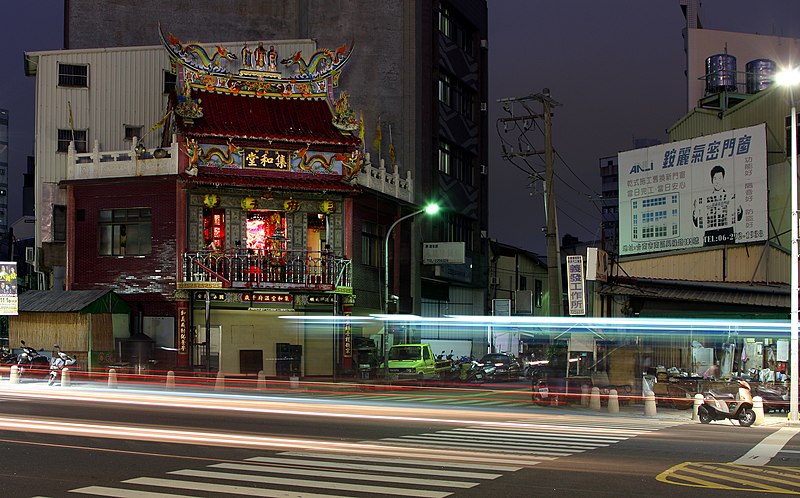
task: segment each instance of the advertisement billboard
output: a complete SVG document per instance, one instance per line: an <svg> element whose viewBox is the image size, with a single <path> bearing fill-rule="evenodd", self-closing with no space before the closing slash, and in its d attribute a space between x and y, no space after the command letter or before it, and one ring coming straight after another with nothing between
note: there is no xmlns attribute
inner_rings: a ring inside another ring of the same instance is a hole
<svg viewBox="0 0 800 498"><path fill-rule="evenodd" d="M0 262L0 315L18 315L17 275L17 271L16 262Z"/></svg>
<svg viewBox="0 0 800 498"><path fill-rule="evenodd" d="M764 241L768 235L766 131L764 124L691 139L619 153L619 252L620 256L673 250Z"/></svg>

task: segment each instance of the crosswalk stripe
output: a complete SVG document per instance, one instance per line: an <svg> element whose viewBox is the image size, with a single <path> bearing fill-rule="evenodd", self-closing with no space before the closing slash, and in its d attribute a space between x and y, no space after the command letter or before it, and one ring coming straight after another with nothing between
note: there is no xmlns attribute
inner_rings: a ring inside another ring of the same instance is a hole
<svg viewBox="0 0 800 498"><path fill-rule="evenodd" d="M517 446L529 448L540 448L567 449L584 450L610 446L606 443L579 443L573 444L568 441L562 442L552 439L542 441L532 439L528 440L522 440L500 441L504 446ZM497 444L498 440L490 435L479 437L468 435L444 433L445 434L429 433L421 436L434 437L438 437L445 441L470 441L475 443L484 445L491 444Z"/></svg>
<svg viewBox="0 0 800 498"><path fill-rule="evenodd" d="M484 445L480 445L473 443L444 442L436 438L429 438L409 437L403 436L399 438L390 438L382 439L381 442L392 443L405 443L406 445L411 441L427 442L440 448L455 448L462 449L466 447L471 448L480 448L485 451ZM568 455L562 452L550 452L523 450L506 449L494 450L492 452L484 451L485 454L507 453L511 453L528 456L542 460L554 460L558 457ZM581 452L585 450L582 450L570 452L572 453Z"/></svg>
<svg viewBox="0 0 800 498"><path fill-rule="evenodd" d="M323 458L329 460L364 461L378 463L391 463L395 465L404 464L419 466L434 466L438 467L442 465L442 461L395 458L387 458L367 456L316 453L302 452L282 452L281 455L312 458ZM458 467L462 469L469 469L500 472L512 472L520 470L522 468L507 465L464 463L459 462ZM253 460L258 461L268 457L256 457L247 460ZM423 469L422 472L429 472L431 469ZM411 470L419 471L418 466Z"/></svg>
<svg viewBox="0 0 800 498"><path fill-rule="evenodd" d="M295 479L261 476L249 474L235 474L188 469L168 472L167 474L195 477L240 481L256 483L327 489L337 491L345 491L410 496L424 498L434 498L447 496L452 493L409 488L399 488L324 481L315 481L303 479Z"/></svg>
<svg viewBox="0 0 800 498"><path fill-rule="evenodd" d="M347 468L351 470L363 470L381 472L391 472L401 474L411 474L418 475L422 473L430 475L435 475L445 477L455 477L479 479L495 479L502 476L502 474L491 474L487 473L455 471L414 467L408 468L396 466L389 466L360 464L354 463L348 458ZM342 468L342 464L338 462L324 462L313 460L293 459L287 458L253 457L246 460L258 463L269 463L299 465L324 468L333 468L338 469ZM506 467L502 470L512 471L519 470L519 468L511 467ZM396 463L389 459L369 459L373 461L384 460ZM441 462L431 462L433 464L441 466ZM459 464L459 467L464 467L464 465Z"/></svg>
<svg viewBox="0 0 800 498"><path fill-rule="evenodd" d="M304 493L292 490L290 491L270 489L256 488L248 486L224 485L206 482L187 481L174 479L140 477L123 481L123 483L177 489L197 490L201 491L231 495L238 495L253 496L273 498L346 498L346 495L334 495L326 494ZM160 492L156 494L150 492L148 496L166 496Z"/></svg>
<svg viewBox="0 0 800 498"><path fill-rule="evenodd" d="M384 474L367 474L352 472L347 472L340 470L334 472L319 470L314 470L315 477L326 478L381 482L384 483L398 483L445 487L470 488L478 485L479 482L428 479L413 478L406 476L392 476ZM304 475L308 473L308 469L302 469L283 467L226 463L212 464L208 467L222 469L247 471L265 473L290 474L295 475L299 474ZM349 465L347 470L352 470Z"/></svg>
<svg viewBox="0 0 800 498"><path fill-rule="evenodd" d="M555 433L510 431L493 431L477 428L452 429L452 432L466 435L487 436L504 439L522 440L521 439L552 441L586 444L596 444L615 443L629 438L626 437L610 437L587 435L559 435Z"/></svg>
<svg viewBox="0 0 800 498"><path fill-rule="evenodd" d="M91 486L82 488L70 490L73 493L77 493L118 498L137 498L152 497L153 493L149 491L129 490L125 489L97 486ZM179 495L164 493L158 493L158 497L171 498L197 498L192 496L183 494Z"/></svg>

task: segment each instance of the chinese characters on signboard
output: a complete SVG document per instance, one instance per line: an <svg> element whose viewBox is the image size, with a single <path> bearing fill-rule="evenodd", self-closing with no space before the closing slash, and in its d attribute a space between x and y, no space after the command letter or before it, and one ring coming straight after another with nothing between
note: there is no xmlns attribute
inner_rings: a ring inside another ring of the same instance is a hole
<svg viewBox="0 0 800 498"><path fill-rule="evenodd" d="M766 135L765 124L619 153L619 254L626 255L727 244L757 242L767 239L767 200Z"/></svg>
<svg viewBox="0 0 800 498"><path fill-rule="evenodd" d="M567 262L568 282L568 297L569 315L585 315L586 311L585 306L584 281L583 256L577 255L568 255L566 258Z"/></svg>
<svg viewBox="0 0 800 498"><path fill-rule="evenodd" d="M269 149L258 149L244 148L244 167L249 168L268 169L289 170L289 152Z"/></svg>
<svg viewBox="0 0 800 498"><path fill-rule="evenodd" d="M188 353L188 333L189 329L188 320L188 308L184 302L178 309L178 335L179 337L178 354L184 354Z"/></svg>

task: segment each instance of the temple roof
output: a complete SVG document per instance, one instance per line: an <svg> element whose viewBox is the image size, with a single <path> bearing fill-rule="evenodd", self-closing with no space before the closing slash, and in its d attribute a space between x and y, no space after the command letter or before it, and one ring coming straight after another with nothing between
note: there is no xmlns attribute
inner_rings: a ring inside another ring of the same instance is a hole
<svg viewBox="0 0 800 498"><path fill-rule="evenodd" d="M360 146L359 138L350 133L342 132L332 124L333 116L328 102L323 98L277 98L246 96L193 91L191 99L200 99L203 116L195 119L190 123L178 117L179 127L183 133L196 138L221 137L242 140L266 140L300 144Z"/></svg>

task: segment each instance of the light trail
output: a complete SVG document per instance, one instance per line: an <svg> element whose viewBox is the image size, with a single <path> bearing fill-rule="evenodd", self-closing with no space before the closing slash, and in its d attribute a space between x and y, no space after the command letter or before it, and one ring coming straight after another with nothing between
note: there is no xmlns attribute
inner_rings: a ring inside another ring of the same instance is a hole
<svg viewBox="0 0 800 498"><path fill-rule="evenodd" d="M16 431L28 433L50 434L132 441L142 441L160 443L193 445L278 451L283 450L340 453L353 453L363 455L385 455L398 450L398 445L386 445L367 442L348 442L303 438L263 436L230 432L202 431L127 424L94 423L69 420L55 420L47 418L29 417L0 417L0 425L3 431ZM497 457L493 455L484 456L439 448L422 448L418 446L403 446L403 455L408 458L433 459L440 461L463 462L479 462L496 463ZM510 465L535 465L539 461L510 455L502 461Z"/></svg>

